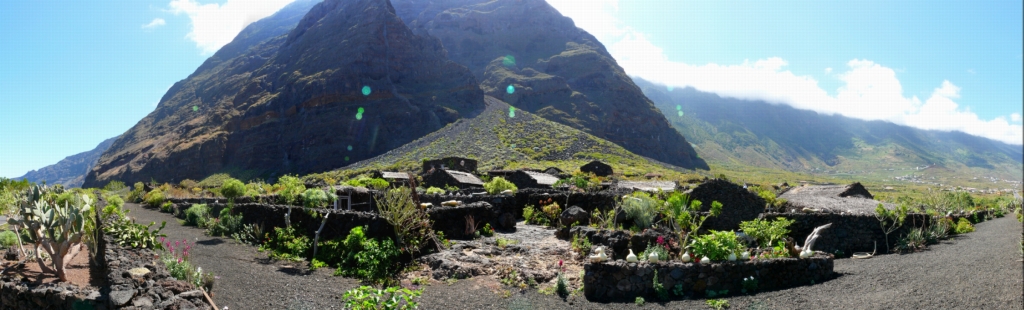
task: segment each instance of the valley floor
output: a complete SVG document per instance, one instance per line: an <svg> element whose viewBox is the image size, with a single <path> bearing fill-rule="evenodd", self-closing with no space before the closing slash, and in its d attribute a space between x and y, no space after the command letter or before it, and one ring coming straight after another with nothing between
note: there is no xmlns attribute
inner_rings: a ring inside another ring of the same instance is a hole
<svg viewBox="0 0 1024 310"><path fill-rule="evenodd" d="M836 278L816 285L727 298L733 309L1024 309L1024 279L1024 265L1020 262L1019 243L1022 225L1009 216L978 224L976 231L930 247L925 252L906 255L884 255L864 260L840 259L835 262ZM163 231L170 240L187 239L198 242L192 253L192 262L219 276L214 288L214 299L218 306L233 309L341 309L343 303L341 297L344 292L359 285L356 279L331 276L332 270L325 268L308 273L304 263L272 262L253 247L224 238L206 236L202 229L180 225L171 215L132 204L125 204L139 223L167 221L168 225ZM496 285L498 280L488 275L454 282L450 285L435 281L424 289L419 308L426 309L618 309L636 306L631 303L592 303L579 296L564 299L556 296L540 294L536 289L520 290ZM703 299L659 303L649 299L644 308L708 309ZM503 295L506 290L511 292L511 297Z"/></svg>

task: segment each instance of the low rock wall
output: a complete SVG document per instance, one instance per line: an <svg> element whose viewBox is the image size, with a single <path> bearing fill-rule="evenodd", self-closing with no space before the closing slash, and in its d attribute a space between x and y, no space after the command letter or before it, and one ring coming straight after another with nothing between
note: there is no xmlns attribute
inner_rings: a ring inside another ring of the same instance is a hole
<svg viewBox="0 0 1024 310"><path fill-rule="evenodd" d="M108 309L100 291L92 288L82 288L66 283L54 283L38 285L34 285L28 280L5 275L0 280L0 309L26 309Z"/></svg>
<svg viewBox="0 0 1024 310"><path fill-rule="evenodd" d="M834 261L831 256L820 254L807 259L785 258L739 262L727 262L706 264L674 262L660 263L629 263L623 260L594 264L590 263L584 264L584 294L589 301L631 301L640 296L651 301L658 300L653 284L656 270L658 280L668 292L670 298L682 298L698 296L704 296L708 290L719 292L726 289L731 294L739 294L742 290L743 279L752 276L757 280L757 291L769 291L822 282L833 278ZM682 296L672 294L676 286L681 284Z"/></svg>
<svg viewBox="0 0 1024 310"><path fill-rule="evenodd" d="M178 280L172 277L156 253L148 249L126 248L115 244L112 237L105 236L103 242L107 244L103 256L107 263L106 278L109 289L106 300L108 309L118 309L128 307L134 307L138 309L213 309L206 300L202 291L193 287L185 281Z"/></svg>

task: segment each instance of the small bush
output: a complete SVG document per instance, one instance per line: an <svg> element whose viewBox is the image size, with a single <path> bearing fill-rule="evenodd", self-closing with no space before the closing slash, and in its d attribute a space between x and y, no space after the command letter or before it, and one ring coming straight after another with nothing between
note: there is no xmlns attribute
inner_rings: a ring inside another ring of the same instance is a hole
<svg viewBox="0 0 1024 310"><path fill-rule="evenodd" d="M301 196L303 201L304 206L308 208L323 208L337 199L337 196L332 193L325 192L321 189L317 188L312 188L304 191Z"/></svg>
<svg viewBox="0 0 1024 310"><path fill-rule="evenodd" d="M531 223L533 220L535 209L532 205L528 205L524 207L523 212L523 216L524 220L528 223Z"/></svg>
<svg viewBox="0 0 1024 310"><path fill-rule="evenodd" d="M426 194L429 195L445 194L446 191L443 189L436 187L430 187L426 189Z"/></svg>
<svg viewBox="0 0 1024 310"><path fill-rule="evenodd" d="M173 204L169 201L165 201L160 207L160 209L162 212L169 213L173 213Z"/></svg>
<svg viewBox="0 0 1024 310"><path fill-rule="evenodd" d="M763 248L771 247L776 241L785 239L790 231L788 227L793 224L796 220L790 220L780 217L773 221L758 219L750 221L744 221L740 223L740 227L744 233L756 239L759 245Z"/></svg>
<svg viewBox="0 0 1024 310"><path fill-rule="evenodd" d="M571 249L582 257L587 256L590 252L592 248L592 244L587 237L581 234L572 235L573 237L571 244Z"/></svg>
<svg viewBox="0 0 1024 310"><path fill-rule="evenodd" d="M730 307L728 300L724 299L708 299L707 301L706 299L706 304L713 309L718 310L720 310L725 309Z"/></svg>
<svg viewBox="0 0 1024 310"><path fill-rule="evenodd" d="M345 184L356 187L363 187L376 190L382 190L386 189L391 185L386 180L379 178L371 178L363 176L348 180Z"/></svg>
<svg viewBox="0 0 1024 310"><path fill-rule="evenodd" d="M713 261L722 261L727 259L730 254L741 253L744 249L735 233L731 231L717 231L711 230L709 234L695 237L691 247L694 254L699 258L706 256Z"/></svg>
<svg viewBox="0 0 1024 310"><path fill-rule="evenodd" d="M661 210L662 202L648 194L644 192L635 192L631 195L623 198L621 202L621 208L628 219L632 219L636 227L641 230L652 227L657 216Z"/></svg>
<svg viewBox="0 0 1024 310"><path fill-rule="evenodd" d="M500 193L506 190L511 190L514 192L519 189L512 183L508 181L501 177L493 177L492 180L484 184L484 187L488 194L495 195Z"/></svg>
<svg viewBox="0 0 1024 310"><path fill-rule="evenodd" d="M229 178L224 180L221 187L221 193L224 197L228 199L229 203L233 203L234 199L241 196L245 194L246 190L245 184L238 180L233 178Z"/></svg>
<svg viewBox="0 0 1024 310"><path fill-rule="evenodd" d="M231 236L241 231L242 229L242 214L235 215L231 215L229 207L221 210L220 217L209 221L207 233L212 236Z"/></svg>
<svg viewBox="0 0 1024 310"><path fill-rule="evenodd" d="M126 184L123 182L117 180L113 180L109 182L104 186L103 190L108 191L119 191L123 189L127 188Z"/></svg>
<svg viewBox="0 0 1024 310"><path fill-rule="evenodd" d="M8 230L6 231L0 232L0 247L9 248L18 244L18 238L17 234L12 231Z"/></svg>
<svg viewBox="0 0 1024 310"><path fill-rule="evenodd" d="M486 223L479 231L480 235L486 237L492 237L494 234L494 229L488 224L490 223Z"/></svg>
<svg viewBox="0 0 1024 310"><path fill-rule="evenodd" d="M653 279L653 288L656 294L661 301L666 301L670 298L668 290L664 286L658 279L658 273L655 269Z"/></svg>
<svg viewBox="0 0 1024 310"><path fill-rule="evenodd" d="M156 208L160 207L165 201L166 199L163 192L159 189L154 189L145 195L144 198L145 202L151 207Z"/></svg>
<svg viewBox="0 0 1024 310"><path fill-rule="evenodd" d="M970 223L970 221L965 218L960 218L954 230L956 234L960 234L969 233L975 231L975 230L974 226Z"/></svg>
<svg viewBox="0 0 1024 310"><path fill-rule="evenodd" d="M641 260L648 260L649 256L653 253L657 253L660 261L664 261L669 259L670 255L667 246L662 240L662 244L656 244L648 243L647 247L644 251L639 254Z"/></svg>
<svg viewBox="0 0 1024 310"><path fill-rule="evenodd" d="M306 189L304 183L296 177L287 175L281 177L278 181L277 186L281 188L278 192L281 202L281 203L286 204L295 205L299 197Z"/></svg>
<svg viewBox="0 0 1024 310"><path fill-rule="evenodd" d="M353 276L368 280L375 283L382 283L393 277L400 269L397 262L400 253L392 240L386 238L380 241L370 238L366 238L360 226L352 229L347 237L340 245L336 245L343 254L339 257L325 257L330 260L336 260L340 259L339 266L334 275ZM325 252L330 250L325 248Z"/></svg>
<svg viewBox="0 0 1024 310"><path fill-rule="evenodd" d="M927 243L926 233L925 233L924 229L919 228L915 228L910 230L907 234L900 238L897 242L896 250L902 253L909 252L914 252L922 250L926 247Z"/></svg>
<svg viewBox="0 0 1024 310"><path fill-rule="evenodd" d="M358 288L350 290L344 293L343 297L346 309L361 310L375 310L382 309L397 310L416 309L419 304L414 300L422 294L422 289L416 290L410 290L405 288L393 287L389 287L385 289L378 289L368 286L362 286Z"/></svg>
<svg viewBox="0 0 1024 310"><path fill-rule="evenodd" d="M185 225L200 227L206 227L207 223L209 220L209 211L208 207L204 204L194 204L185 211Z"/></svg>
<svg viewBox="0 0 1024 310"><path fill-rule="evenodd" d="M128 213L122 208L124 202L120 196L114 195L110 195L105 198L107 201L107 205L103 209L101 215L102 219L106 219L112 216L123 217Z"/></svg>
<svg viewBox="0 0 1024 310"><path fill-rule="evenodd" d="M261 248L261 250L269 250L271 258L277 259L301 261L305 258L310 247L310 241L308 237L300 234L292 227L283 228L275 226L273 235Z"/></svg>

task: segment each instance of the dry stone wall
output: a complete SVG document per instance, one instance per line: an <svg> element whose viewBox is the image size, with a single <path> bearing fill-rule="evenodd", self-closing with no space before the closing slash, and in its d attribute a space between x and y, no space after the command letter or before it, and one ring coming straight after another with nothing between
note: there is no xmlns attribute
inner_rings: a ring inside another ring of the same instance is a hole
<svg viewBox="0 0 1024 310"><path fill-rule="evenodd" d="M769 291L822 282L833 278L834 258L828 255L819 254L808 259L785 258L739 262L727 262L706 264L674 262L660 263L629 263L623 260L584 265L584 294L589 301L631 301L637 297L642 297L651 301L658 300L654 285L655 271L657 271L657 279L669 293L670 298L682 298L698 296L704 296L708 290L719 292L726 290L732 294L739 294L743 288L743 279L752 276L758 281L757 291ZM680 285L682 296L673 294L676 285Z"/></svg>

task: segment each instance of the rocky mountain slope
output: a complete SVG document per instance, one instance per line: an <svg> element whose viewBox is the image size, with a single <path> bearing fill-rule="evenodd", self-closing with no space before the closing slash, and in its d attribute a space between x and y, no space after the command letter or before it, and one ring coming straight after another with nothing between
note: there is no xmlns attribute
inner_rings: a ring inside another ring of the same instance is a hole
<svg viewBox="0 0 1024 310"><path fill-rule="evenodd" d="M684 169L650 159L630 152L622 147L571 127L554 122L525 111L519 110L493 97L486 96L486 110L475 117L461 119L439 130L386 153L345 167L340 172L349 176L377 170L418 172L421 168L421 159L441 158L451 156L478 159L477 171L481 172L496 169L534 168L541 169L554 166L568 172L576 171L581 166L597 158L612 165L616 172L639 177L650 172L656 172L668 176L684 174Z"/></svg>
<svg viewBox="0 0 1024 310"><path fill-rule="evenodd" d="M114 142L116 138L110 138L102 142L92 150L69 156L54 164L35 170L30 171L21 177L13 178L16 180L26 179L31 182L40 183L45 182L48 184L61 184L67 188L74 187L81 187L86 175L96 163L99 158Z"/></svg>
<svg viewBox="0 0 1024 310"><path fill-rule="evenodd" d="M216 172L268 177L288 173L302 174L328 170L378 155L420 137L462 117L470 117L484 109L483 95L473 74L466 68L448 59L439 40L413 33L396 14L388 0L329 0L319 3L299 0L269 17L250 25L230 44L221 49L188 78L175 84L162 99L155 110L118 139L102 157L86 178L85 186L98 186L115 179L130 182L144 180L175 181L188 178L199 179Z"/></svg>
<svg viewBox="0 0 1024 310"><path fill-rule="evenodd" d="M480 86L486 94L543 117L578 129L622 146L634 153L686 168L708 169L706 165L682 135L675 131L594 36L575 26L571 19L562 15L543 0L392 0L397 13L415 32L439 38L452 60L468 67L480 82Z"/></svg>
<svg viewBox="0 0 1024 310"><path fill-rule="evenodd" d="M753 166L777 168L796 172L872 174L888 177L917 173L925 169L945 171L950 177L969 178L985 176L999 179L1020 180L1024 166L1024 147L1004 143L959 132L928 131L881 121L867 121L836 115L827 115L764 102L724 98L690 88L668 88L637 78L633 79L681 133L687 136L709 162L723 164L733 163Z"/></svg>

